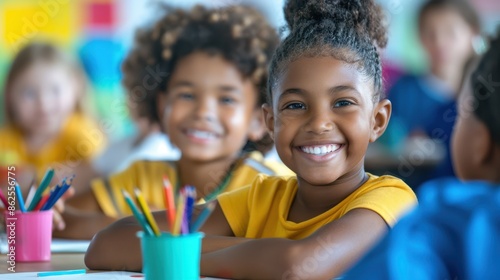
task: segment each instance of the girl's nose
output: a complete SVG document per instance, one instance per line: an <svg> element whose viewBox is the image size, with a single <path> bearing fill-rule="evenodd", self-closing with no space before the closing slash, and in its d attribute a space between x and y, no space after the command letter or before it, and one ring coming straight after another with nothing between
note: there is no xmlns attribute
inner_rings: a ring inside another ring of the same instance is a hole
<svg viewBox="0 0 500 280"><path fill-rule="evenodd" d="M204 119L202 120L212 121L216 119L217 113L217 100L214 99L209 97L203 97L205 98L200 98L197 103L196 110L195 114L198 119Z"/></svg>
<svg viewBox="0 0 500 280"><path fill-rule="evenodd" d="M45 113L49 113L52 108L54 105L55 101L51 98L50 94L46 94L48 93L43 91L45 90L40 90L37 95L37 104L40 112Z"/></svg>
<svg viewBox="0 0 500 280"><path fill-rule="evenodd" d="M330 110L316 110L316 112L315 113L312 109L308 120L308 121L306 125L306 131L311 133L320 134L321 134L332 131L334 127L334 124Z"/></svg>

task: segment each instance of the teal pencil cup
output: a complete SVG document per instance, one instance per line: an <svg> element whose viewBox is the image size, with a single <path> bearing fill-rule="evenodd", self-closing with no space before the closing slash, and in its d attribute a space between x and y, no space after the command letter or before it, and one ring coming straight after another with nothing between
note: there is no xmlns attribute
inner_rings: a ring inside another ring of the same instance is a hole
<svg viewBox="0 0 500 280"><path fill-rule="evenodd" d="M199 232L183 235L174 236L168 233L163 233L159 236L153 236L147 235L141 231L136 234L141 240L141 244L143 271L146 280L162 280L169 279L196 280L200 279L200 266L201 242L204 234Z"/></svg>

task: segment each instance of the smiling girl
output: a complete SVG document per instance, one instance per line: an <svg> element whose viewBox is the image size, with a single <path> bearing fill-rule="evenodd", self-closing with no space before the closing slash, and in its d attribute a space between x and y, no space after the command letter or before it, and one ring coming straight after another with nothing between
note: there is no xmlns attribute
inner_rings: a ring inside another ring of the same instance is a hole
<svg viewBox="0 0 500 280"><path fill-rule="evenodd" d="M248 187L220 195L214 212L202 229L206 236L203 240L201 271L202 275L241 279L331 279L346 269L378 240L416 200L414 193L402 180L389 176L374 176L364 171L363 162L367 146L383 133L389 121L391 106L389 101L381 97L382 86L381 67L376 47L384 47L386 43L380 8L372 1L332 1L328 0L308 1L289 0L286 5L285 12L291 33L278 48L271 61L267 103L263 108L266 124L281 159L298 176L290 177L277 177L261 175ZM125 219L98 233L90 245L85 260L90 269L118 269L141 270L141 263L139 241L134 234L140 227L131 219ZM156 213L159 219L165 213ZM132 245L124 249L123 243ZM164 229L168 226L164 223L160 226Z"/></svg>

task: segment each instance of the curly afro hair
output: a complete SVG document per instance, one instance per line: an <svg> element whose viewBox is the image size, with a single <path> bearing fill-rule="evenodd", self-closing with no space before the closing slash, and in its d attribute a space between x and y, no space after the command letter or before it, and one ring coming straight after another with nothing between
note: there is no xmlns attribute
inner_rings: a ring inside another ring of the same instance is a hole
<svg viewBox="0 0 500 280"><path fill-rule="evenodd" d="M276 31L269 25L267 20L256 9L246 6L231 6L213 9L209 9L202 6L195 6L191 10L173 9L165 6L166 14L151 27L140 30L136 33L135 46L123 63L122 69L124 74L123 83L127 91L129 99L137 111L139 116L146 117L152 121L159 122L159 117L156 106L156 102L158 94L165 92L169 79L169 73L173 72L178 61L194 52L200 51L220 55L225 59L236 66L244 78L248 78L252 80L260 96L259 107L265 100L265 93L267 86L267 69L268 63L279 41L279 37Z"/></svg>

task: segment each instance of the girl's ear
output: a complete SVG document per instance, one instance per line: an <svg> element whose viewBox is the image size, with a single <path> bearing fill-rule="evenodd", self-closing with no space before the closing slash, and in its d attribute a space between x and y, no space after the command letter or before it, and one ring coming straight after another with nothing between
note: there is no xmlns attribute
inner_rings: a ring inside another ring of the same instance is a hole
<svg viewBox="0 0 500 280"><path fill-rule="evenodd" d="M375 106L373 113L372 126L370 138L370 142L375 142L385 131L389 122L391 114L392 108L392 104L388 99L384 99L379 102Z"/></svg>
<svg viewBox="0 0 500 280"><path fill-rule="evenodd" d="M267 128L268 132L270 136L273 140L274 142L274 116L272 108L268 103L262 105L262 110L265 124Z"/></svg>
<svg viewBox="0 0 500 280"><path fill-rule="evenodd" d="M252 118L249 126L248 139L251 141L255 142L261 140L264 136L266 132L266 129L264 123L264 117L261 110L257 109L255 109L252 114Z"/></svg>

